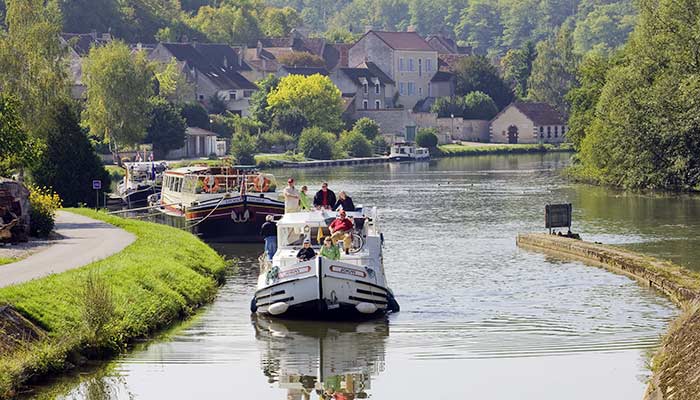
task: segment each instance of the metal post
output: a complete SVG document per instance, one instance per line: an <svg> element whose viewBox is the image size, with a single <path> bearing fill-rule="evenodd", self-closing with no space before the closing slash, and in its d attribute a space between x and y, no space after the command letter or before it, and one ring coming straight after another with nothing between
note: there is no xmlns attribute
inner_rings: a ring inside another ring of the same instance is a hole
<svg viewBox="0 0 700 400"><path fill-rule="evenodd" d="M99 190L97 189L95 190L96 194L96 200L95 211L98 211L99 205Z"/></svg>

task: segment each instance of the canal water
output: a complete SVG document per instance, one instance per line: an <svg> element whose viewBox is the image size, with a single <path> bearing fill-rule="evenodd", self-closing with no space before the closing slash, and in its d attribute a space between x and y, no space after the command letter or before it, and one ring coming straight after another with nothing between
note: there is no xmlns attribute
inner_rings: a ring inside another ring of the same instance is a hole
<svg viewBox="0 0 700 400"><path fill-rule="evenodd" d="M447 158L430 164L399 164L276 172L281 182L291 172L300 184L316 189L325 179L335 191L346 190L357 204L377 205L386 241L385 262L388 278L403 311L382 320L357 323L290 322L251 319L249 307L257 276L256 258L262 247L255 245L214 245L222 254L240 259L237 269L231 271L215 302L191 319L149 344L143 344L107 365L66 378L36 392L38 398L89 399L398 399L535 399L540 400L641 399L648 374L647 360L676 310L667 299L627 278L594 267L516 248L516 233L543 230L543 211L545 202L573 202L575 229L586 239L615 243L667 257L696 269L699 200L689 197L634 195L567 183L558 175L569 159L568 154Z"/></svg>

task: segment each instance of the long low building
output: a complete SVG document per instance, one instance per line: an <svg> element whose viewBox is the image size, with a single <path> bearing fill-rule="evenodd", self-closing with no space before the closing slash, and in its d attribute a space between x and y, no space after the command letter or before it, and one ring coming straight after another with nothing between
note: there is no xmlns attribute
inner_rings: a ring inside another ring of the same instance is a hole
<svg viewBox="0 0 700 400"><path fill-rule="evenodd" d="M544 143L561 143L565 141L565 135L568 128L562 115L547 103L535 102L513 102L492 119L490 130L490 141L496 143L508 143L512 144L519 143L531 144Z"/></svg>

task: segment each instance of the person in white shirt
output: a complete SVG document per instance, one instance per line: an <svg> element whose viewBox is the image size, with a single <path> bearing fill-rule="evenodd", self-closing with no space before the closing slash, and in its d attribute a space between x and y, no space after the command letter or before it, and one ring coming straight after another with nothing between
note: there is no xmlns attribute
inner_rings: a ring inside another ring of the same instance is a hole
<svg viewBox="0 0 700 400"><path fill-rule="evenodd" d="M300 209L300 195L294 186L294 178L289 178L288 182L288 186L284 189L283 193L285 200L285 213L294 212L298 212Z"/></svg>

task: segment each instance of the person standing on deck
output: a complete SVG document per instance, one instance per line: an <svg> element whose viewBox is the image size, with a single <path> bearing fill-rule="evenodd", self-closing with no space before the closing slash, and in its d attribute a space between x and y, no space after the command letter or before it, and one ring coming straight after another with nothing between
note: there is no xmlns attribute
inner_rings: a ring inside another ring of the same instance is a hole
<svg viewBox="0 0 700 400"><path fill-rule="evenodd" d="M339 192L337 203L336 201L334 208L336 210L342 209L347 212L355 211L355 206L353 202L351 197L347 195L345 191Z"/></svg>
<svg viewBox="0 0 700 400"><path fill-rule="evenodd" d="M266 215L266 222L262 225L261 229L260 234L264 239L265 245L265 251L267 254L269 260L271 260L276 252L277 248L277 226L272 215Z"/></svg>
<svg viewBox="0 0 700 400"><path fill-rule="evenodd" d="M300 209L306 211L311 210L311 205L310 200L307 194L308 189L309 188L305 185L301 187L300 196L299 201L300 199Z"/></svg>
<svg viewBox="0 0 700 400"><path fill-rule="evenodd" d="M336 197L334 192L328 188L327 182L324 182L321 189L316 194L314 198L314 206L318 208L332 209L336 202Z"/></svg>
<svg viewBox="0 0 700 400"><path fill-rule="evenodd" d="M285 213L295 212L299 212L300 197L299 193L294 186L294 178L289 178L288 182L288 186L284 189L283 193L285 200Z"/></svg>

